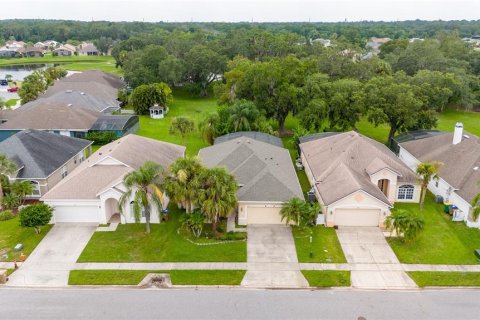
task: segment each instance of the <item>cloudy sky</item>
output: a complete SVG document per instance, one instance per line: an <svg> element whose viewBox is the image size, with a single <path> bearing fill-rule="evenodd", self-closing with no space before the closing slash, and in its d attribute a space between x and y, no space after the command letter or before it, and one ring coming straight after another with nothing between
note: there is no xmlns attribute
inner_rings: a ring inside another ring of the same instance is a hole
<svg viewBox="0 0 480 320"><path fill-rule="evenodd" d="M225 21L229 22L248 21L262 22L267 21L338 21L382 20L387 21L419 19L428 20L475 20L480 19L480 0L128 0L9 0L11 10L3 0L0 12L0 19L29 18L52 19L129 21Z"/></svg>

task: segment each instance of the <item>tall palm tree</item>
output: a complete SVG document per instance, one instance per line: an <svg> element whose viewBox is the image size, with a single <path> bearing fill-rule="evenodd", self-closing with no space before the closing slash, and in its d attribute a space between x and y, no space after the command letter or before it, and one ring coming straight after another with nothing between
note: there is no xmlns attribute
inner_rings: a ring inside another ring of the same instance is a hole
<svg viewBox="0 0 480 320"><path fill-rule="evenodd" d="M243 131L250 131L255 129L255 124L256 120L260 117L260 112L257 108L254 103L245 100L241 100L236 102L231 111L230 120L233 126L234 132Z"/></svg>
<svg viewBox="0 0 480 320"><path fill-rule="evenodd" d="M198 157L188 157L186 158L179 158L173 163L171 165L169 169L169 174L165 177L164 184L164 188L168 196L173 199L176 203L180 204L185 208L187 213L192 213L193 209L193 202L196 197L198 188L197 187L197 179L203 168L203 167Z"/></svg>
<svg viewBox="0 0 480 320"><path fill-rule="evenodd" d="M473 221L476 222L480 215L480 193L478 193L473 199L471 203L472 207L472 211Z"/></svg>
<svg viewBox="0 0 480 320"><path fill-rule="evenodd" d="M17 165L13 162L3 154L0 154L0 175L6 175L13 174L17 169ZM3 192L2 183L1 185L2 180L0 178L0 209L2 206Z"/></svg>
<svg viewBox="0 0 480 320"><path fill-rule="evenodd" d="M146 222L146 233L150 234L150 226L151 208L156 206L159 216L163 209L162 198L163 194L161 190L160 179L164 170L160 165L150 161L147 161L138 169L129 173L124 177L123 182L127 190L122 195L119 202L119 208L122 213L125 205L133 195L134 199L133 206L134 214L136 222L140 221L142 209L144 211Z"/></svg>
<svg viewBox="0 0 480 320"><path fill-rule="evenodd" d="M223 168L218 167L216 168L202 170L198 178L199 182L199 187L198 191L197 204L202 211L212 223L212 228L217 235L217 224L220 218L228 216L236 207L237 203L236 193L238 189L238 184L234 177Z"/></svg>
<svg viewBox="0 0 480 320"><path fill-rule="evenodd" d="M421 192L420 209L423 210L423 206L425 199L429 182L433 179L434 180L439 180L438 173L441 164L438 162L427 162L418 164L416 171L417 175L421 178Z"/></svg>

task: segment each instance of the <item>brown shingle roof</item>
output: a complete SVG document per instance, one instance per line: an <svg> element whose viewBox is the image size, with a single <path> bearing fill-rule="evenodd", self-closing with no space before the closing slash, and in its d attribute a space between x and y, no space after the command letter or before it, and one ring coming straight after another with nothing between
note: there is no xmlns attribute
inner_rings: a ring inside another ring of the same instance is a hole
<svg viewBox="0 0 480 320"><path fill-rule="evenodd" d="M371 182L369 174L373 174L385 168L399 174L398 181L414 183L416 179L415 174L404 164L384 145L355 132L350 132L319 136L318 139L301 143L300 148L305 157L315 179L317 188L325 204L328 205L343 198L347 195L359 190L364 191L390 205L389 201L376 185Z"/></svg>
<svg viewBox="0 0 480 320"><path fill-rule="evenodd" d="M477 193L480 192L480 188L477 183L480 181L480 138L467 132L463 132L468 138L464 136L461 142L455 145L453 143L453 133L448 133L418 140L401 143L400 146L406 150L421 162L426 162L437 161L442 163L439 172L439 176L452 186L458 190L457 192L461 197L470 202Z"/></svg>

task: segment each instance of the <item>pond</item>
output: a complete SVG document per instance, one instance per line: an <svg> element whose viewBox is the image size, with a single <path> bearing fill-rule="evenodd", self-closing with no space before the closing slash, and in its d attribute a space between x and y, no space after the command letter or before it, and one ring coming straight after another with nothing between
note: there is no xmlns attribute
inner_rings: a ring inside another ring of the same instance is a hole
<svg viewBox="0 0 480 320"><path fill-rule="evenodd" d="M23 80L27 76L34 72L36 70L40 70L61 65L62 64L56 63L49 63L45 64L32 64L16 65L4 66L0 66L0 79L5 79L6 74L12 75L12 80Z"/></svg>

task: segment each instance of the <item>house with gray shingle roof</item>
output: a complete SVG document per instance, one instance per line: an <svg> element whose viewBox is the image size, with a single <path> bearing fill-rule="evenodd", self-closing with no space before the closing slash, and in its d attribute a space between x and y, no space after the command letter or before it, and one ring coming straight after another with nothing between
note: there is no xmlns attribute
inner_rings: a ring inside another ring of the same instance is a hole
<svg viewBox="0 0 480 320"><path fill-rule="evenodd" d="M200 150L199 156L207 167L224 167L235 176L240 188L237 192L238 203L238 221L239 225L256 224L282 224L281 217L279 213L284 203L295 197L304 198L289 152L279 144L278 138L272 136L268 137L264 134L250 133L239 133L217 138L214 145Z"/></svg>
<svg viewBox="0 0 480 320"><path fill-rule="evenodd" d="M384 222L395 202L419 202L421 188L414 172L400 160L385 145L352 131L343 133L327 133L313 135L300 139L301 160L310 183L318 201L322 206L323 213L318 221L324 222L327 226L383 226Z"/></svg>
<svg viewBox="0 0 480 320"><path fill-rule="evenodd" d="M0 154L4 154L14 162L17 166L17 171L12 175L8 177L11 182L18 181L30 181L34 187L34 192L28 198L38 199L46 193L59 182L67 176L85 160L90 149L91 141L58 135L43 131L33 130L24 130L1 142L0 143Z"/></svg>
<svg viewBox="0 0 480 320"><path fill-rule="evenodd" d="M184 157L186 147L135 135L129 134L100 148L81 164L74 172L59 183L40 199L54 208L54 215L52 222L87 223L107 223L115 215L119 215L121 223L135 223L133 208L133 195L127 202L131 205L126 205L123 214L119 214L119 201L126 189L123 183L124 176L140 167L147 161L152 161L159 164L166 169L179 157ZM159 215L156 207L152 207L151 223L159 223ZM168 198L164 194L163 201L164 209L168 204ZM145 222L144 215L140 222Z"/></svg>
<svg viewBox="0 0 480 320"><path fill-rule="evenodd" d="M430 182L428 188L435 195L443 196L444 202L453 204L457 207L459 212L456 213L456 218L464 220L468 226L475 227L480 227L480 220L471 221L471 202L476 194L480 192L480 138L463 130L463 123L457 123L454 132L450 133L444 132L439 132L434 135L424 135L423 138L417 139L412 138L407 134L396 138L399 142L398 156L402 161L413 169L421 162L431 162L436 161L441 163L439 170L439 179Z"/></svg>

